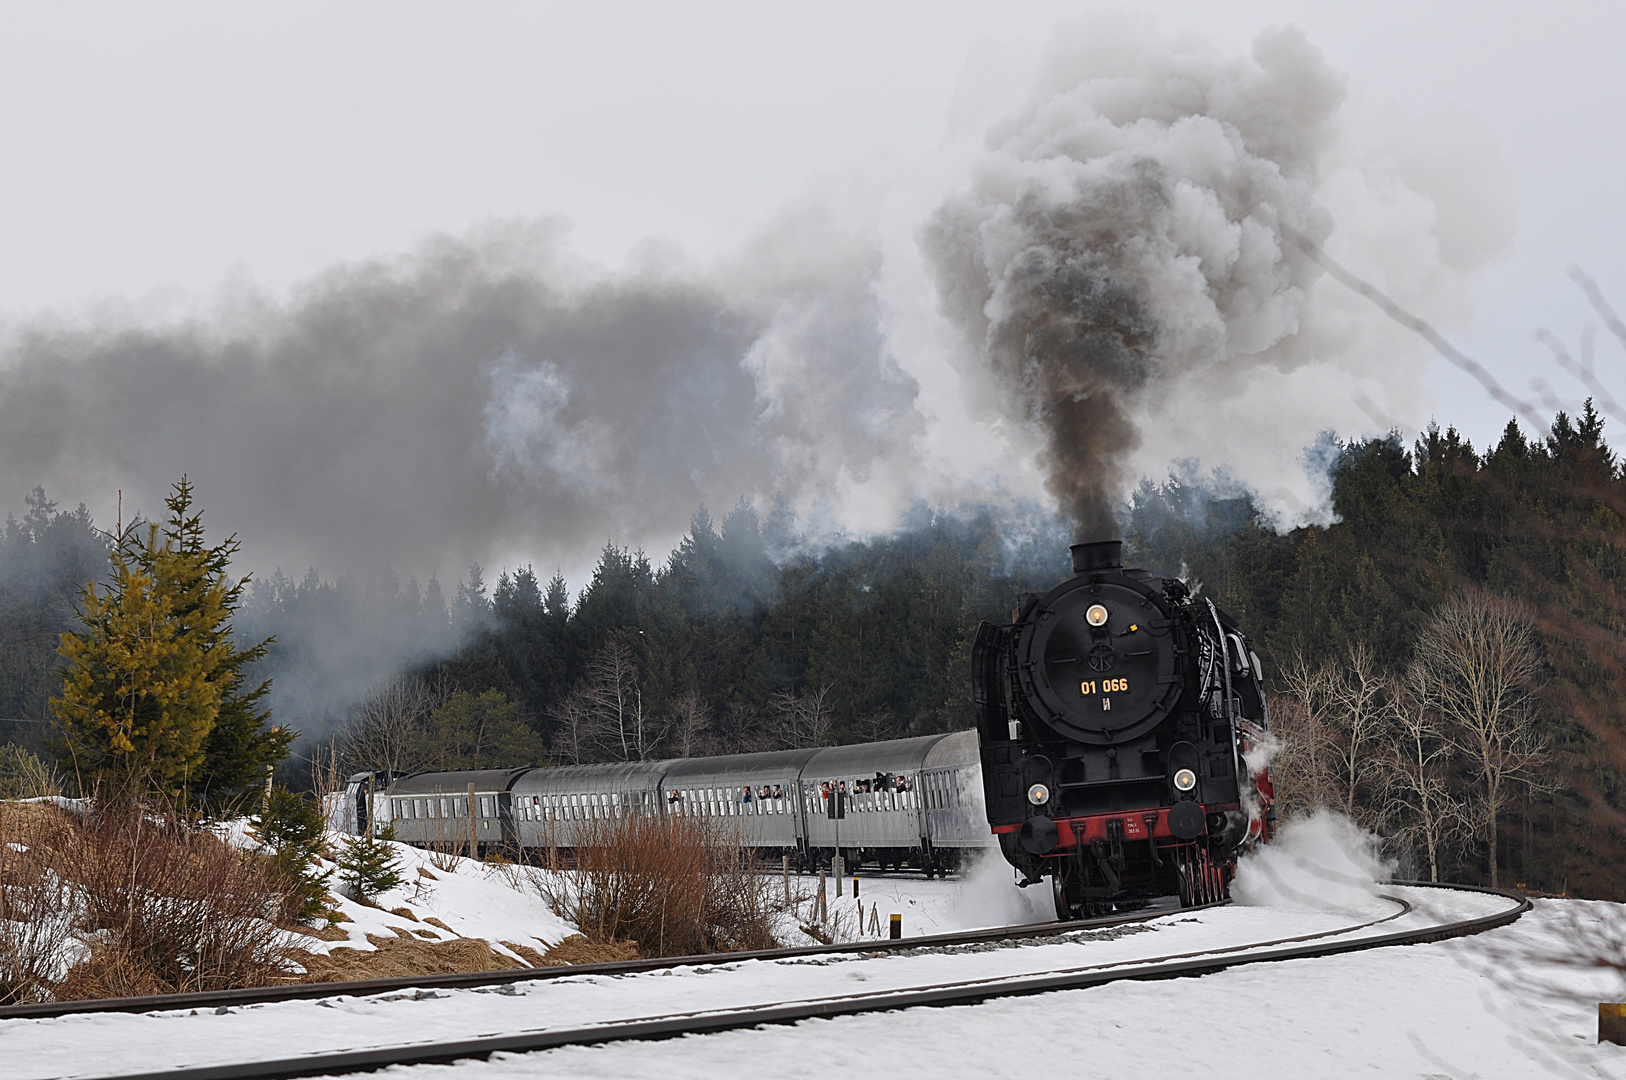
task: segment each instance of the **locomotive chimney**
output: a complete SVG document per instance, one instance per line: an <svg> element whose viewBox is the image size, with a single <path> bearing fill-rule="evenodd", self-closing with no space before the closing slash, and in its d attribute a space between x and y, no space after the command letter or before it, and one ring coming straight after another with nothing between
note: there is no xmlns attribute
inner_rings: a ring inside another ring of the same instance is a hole
<svg viewBox="0 0 1626 1080"><path fill-rule="evenodd" d="M1122 563L1122 540L1106 540L1077 544L1070 547L1074 575L1080 575L1092 572L1121 569Z"/></svg>

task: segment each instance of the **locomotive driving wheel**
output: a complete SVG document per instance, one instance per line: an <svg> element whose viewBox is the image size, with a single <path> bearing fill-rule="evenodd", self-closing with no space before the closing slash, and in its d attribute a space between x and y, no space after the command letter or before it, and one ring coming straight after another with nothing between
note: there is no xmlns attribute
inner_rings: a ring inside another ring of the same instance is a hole
<svg viewBox="0 0 1626 1080"><path fill-rule="evenodd" d="M1068 897L1066 885L1064 879L1064 868L1059 867L1051 877L1056 916L1058 921L1071 921L1074 917L1073 907Z"/></svg>

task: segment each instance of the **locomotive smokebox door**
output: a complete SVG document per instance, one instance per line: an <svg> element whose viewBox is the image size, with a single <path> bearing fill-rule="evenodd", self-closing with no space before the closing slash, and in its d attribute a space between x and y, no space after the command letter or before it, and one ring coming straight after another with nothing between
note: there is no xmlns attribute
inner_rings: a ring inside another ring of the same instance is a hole
<svg viewBox="0 0 1626 1080"><path fill-rule="evenodd" d="M1063 738L1091 745L1108 746L1136 739L1157 728L1179 701L1183 688L1177 658L1181 646L1163 596L1151 585L1118 572L1080 584L1076 579L1041 598L1030 619L1020 627L1016 648L1018 676L1025 701L1041 721Z"/></svg>

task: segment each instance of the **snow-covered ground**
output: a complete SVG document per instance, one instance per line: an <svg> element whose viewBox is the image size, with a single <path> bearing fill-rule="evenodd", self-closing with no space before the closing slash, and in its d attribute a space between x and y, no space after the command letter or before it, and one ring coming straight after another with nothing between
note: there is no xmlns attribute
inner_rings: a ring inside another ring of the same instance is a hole
<svg viewBox="0 0 1626 1080"><path fill-rule="evenodd" d="M1322 1077L1527 1078L1626 1075L1626 1047L1596 1044L1596 1002L1621 999L1622 986L1598 985L1577 972L1562 980L1569 996L1548 996L1531 986L1540 973L1504 964L1507 950L1566 950L1576 909L1608 909L1582 918L1623 916L1621 906L1540 900L1535 911L1509 928L1441 944L1388 948L1330 958L1247 966L1196 979L1125 983L948 1009L916 1009L681 1039L663 1043L621 1043L512 1056L454 1066L459 1080L529 1077L686 1078L875 1076L1124 1078L1193 1076L1213 1080ZM399 1072L431 1075L430 1066Z"/></svg>
<svg viewBox="0 0 1626 1080"><path fill-rule="evenodd" d="M395 844L405 883L372 899L375 906L360 904L334 893L335 905L349 921L336 924L349 935L343 940L297 939L298 948L321 954L338 947L369 951L375 948L367 936L389 937L402 933L433 941L462 937L485 939L495 951L522 960L502 942L518 944L542 952L576 930L554 914L518 868L451 856L435 856L404 844Z"/></svg>
<svg viewBox="0 0 1626 1080"><path fill-rule="evenodd" d="M618 1043L391 1071L427 1075L453 1070L471 1080L516 1076L821 1077L832 1075L1138 1077L1513 1077L1626 1075L1626 1048L1595 1045L1596 1003L1626 996L1618 971L1561 963L1594 948L1626 961L1626 905L1542 900L1515 925L1471 938L1317 959L1256 964L1197 978L1118 984L954 1008L914 1009L652 1043ZM142 1015L104 1014L0 1022L0 1060L7 1078L94 1077L411 1043L581 1027L639 1018L873 994L950 982L988 980L1205 953L1295 936L1367 936L1490 913L1507 907L1497 896L1373 884L1381 872L1368 843L1341 822L1311 819L1250 860L1237 882L1238 905L1200 912L1171 911L1147 922L1040 941L719 964L610 977L581 974L483 989L426 991ZM433 916L457 934L543 946L571 931L509 870L406 853L414 885L382 898L382 904L412 909L414 919L347 904L354 944L366 947L364 932L422 931ZM860 895L828 898L850 934L860 901L881 927L898 911L909 936L1050 919L1047 889L1014 889L1008 867L992 862L949 882L865 874ZM1414 904L1407 915L1388 896Z"/></svg>
<svg viewBox="0 0 1626 1080"><path fill-rule="evenodd" d="M1349 913L1239 906L1197 913L1173 912L1149 923L1082 933L1060 942L921 951L912 955L823 957L771 962L751 961L612 977L583 975L493 989L397 993L370 998L264 1004L219 1012L95 1015L0 1023L0 1044L10 1077L93 1076L543 1029L578 1027L617 1020L888 991L952 981L992 979L1182 955L1295 935L1337 933L1357 921ZM1167 1054L1190 1037L1182 1022L1237 1042L1224 1052L1259 1051L1274 1038L1278 1005L1319 999L1344 1028L1377 996L1392 1004L1414 981L1399 968L1436 953L1458 979L1475 978L1465 954L1449 945L1390 950L1393 987L1372 982L1360 957L1273 965L1266 969L1318 987L1280 993L1269 975L1247 982L1245 973L1157 983L1128 993L1136 1004L1126 1012L1114 987L962 1009L926 1010L638 1047L529 1055L478 1068L590 1075L645 1075L659 1062L662 1075L755 1075L743 1062L784 1054L776 1073L823 1076L827 1067L815 1040L855 1024L852 1040L836 1036L853 1068L880 1054L900 1069L929 1049L945 1075L969 1075L951 1047L975 1043L997 1075L1010 1075L1016 1043L1053 1045L1059 1032L1092 1062L1102 1060L1103 1038L1122 1043L1100 1075L1135 1075L1140 1031ZM1506 902L1474 894L1413 893L1419 912L1359 932L1373 933L1493 911ZM1447 1016L1480 1007L1477 997L1457 986L1443 1005ZM1014 1039L996 1032L1009 1009L1028 1009ZM1244 979L1254 1000L1238 999L1214 979ZM1398 908L1378 899L1364 915L1380 919ZM1381 1026L1368 1027L1373 1040L1393 1041ZM719 1071L720 1054L736 1063ZM1410 995L1432 1002L1433 990ZM892 1031L915 1033L902 1043Z"/></svg>

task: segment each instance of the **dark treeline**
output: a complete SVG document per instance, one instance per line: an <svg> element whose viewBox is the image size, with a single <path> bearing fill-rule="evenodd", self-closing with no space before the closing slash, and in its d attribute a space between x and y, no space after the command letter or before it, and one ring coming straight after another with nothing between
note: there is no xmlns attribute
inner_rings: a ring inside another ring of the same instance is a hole
<svg viewBox="0 0 1626 1080"><path fill-rule="evenodd" d="M943 731L971 724L965 679L971 638L980 620L1001 618L1022 588L1046 587L1064 575L1064 540L1036 558L1016 558L991 519L931 518L884 540L841 545L818 555L793 555L776 563L755 511L742 503L717 526L703 507L678 547L659 565L641 553L606 545L591 578L574 603L561 576L544 582L528 568L500 576L487 597L476 569L452 603L463 638L456 655L423 669L425 679L468 692L499 689L531 716L557 760L736 751L826 741L854 741ZM634 713L643 737L622 741L620 715L606 715L606 696L631 702L607 707Z"/></svg>
<svg viewBox="0 0 1626 1080"><path fill-rule="evenodd" d="M41 754L49 731L47 702L61 687L57 650L61 633L76 625L76 604L82 583L105 578L108 567L109 540L97 531L83 503L71 511L62 509L38 486L27 497L22 518L9 514L0 537L0 738Z"/></svg>
<svg viewBox="0 0 1626 1080"><path fill-rule="evenodd" d="M1501 822L1500 866L1533 888L1620 899L1626 892L1626 688L1626 476L1603 436L1603 422L1589 402L1578 418L1560 413L1544 439L1531 441L1511 422L1498 443L1481 454L1455 431L1431 428L1409 448L1396 436L1345 445L1331 470L1337 524L1278 534L1268 528L1245 499L1213 499L1197 485L1144 485L1133 500L1130 533L1139 559L1150 569L1174 573L1182 568L1256 636L1280 691L1294 662L1347 667L1352 647L1365 647L1379 671L1403 673L1428 622L1451 597L1474 592L1511 599L1531 614L1542 657L1535 728L1546 749L1541 790L1528 796ZM1452 876L1474 880L1488 877L1487 858L1470 847L1460 852Z"/></svg>

